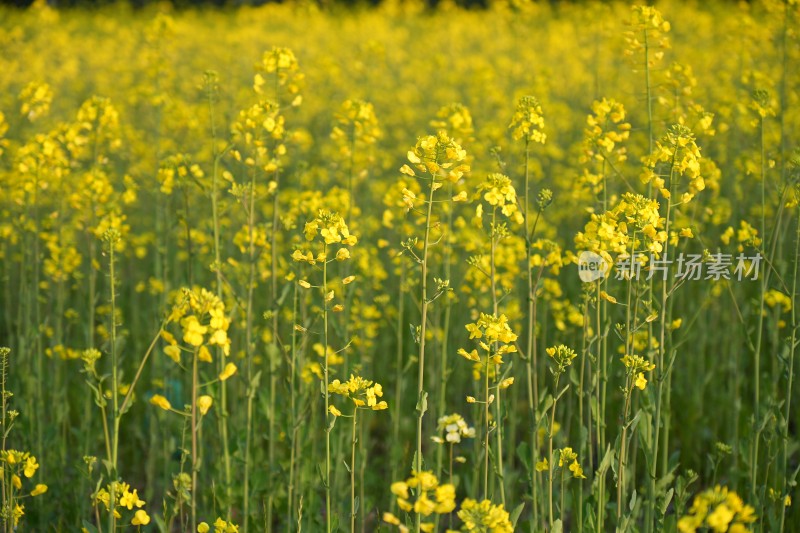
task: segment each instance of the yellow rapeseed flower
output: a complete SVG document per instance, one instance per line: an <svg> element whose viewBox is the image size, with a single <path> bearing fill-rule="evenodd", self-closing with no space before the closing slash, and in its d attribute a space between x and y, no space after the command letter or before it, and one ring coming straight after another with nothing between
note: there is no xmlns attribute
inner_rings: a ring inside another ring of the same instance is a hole
<svg viewBox="0 0 800 533"><path fill-rule="evenodd" d="M149 524L151 519L145 510L139 508L136 512L131 522L132 525L145 525Z"/></svg>
<svg viewBox="0 0 800 533"><path fill-rule="evenodd" d="M206 415L213 403L213 398L208 395L202 395L197 400L197 407L201 415Z"/></svg>
<svg viewBox="0 0 800 533"><path fill-rule="evenodd" d="M219 375L219 379L222 381L225 381L234 375L237 371L237 367L235 363L231 362L226 364L223 370Z"/></svg>
<svg viewBox="0 0 800 533"><path fill-rule="evenodd" d="M167 398L159 394L155 394L150 398L150 403L164 410L169 410L172 408L171 404L167 399Z"/></svg>

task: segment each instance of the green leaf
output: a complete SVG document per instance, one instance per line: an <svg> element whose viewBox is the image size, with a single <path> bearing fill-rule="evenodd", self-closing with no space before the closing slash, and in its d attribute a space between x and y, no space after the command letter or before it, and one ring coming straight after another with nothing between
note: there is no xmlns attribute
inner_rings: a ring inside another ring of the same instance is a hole
<svg viewBox="0 0 800 533"><path fill-rule="evenodd" d="M413 456L412 465L411 469L414 470L418 471L422 471L423 469L424 462L421 461L416 451L415 451ZM419 460L420 464L417 464Z"/></svg>
<svg viewBox="0 0 800 533"><path fill-rule="evenodd" d="M151 515L160 533L168 533L167 525L164 519L159 515Z"/></svg>
<svg viewBox="0 0 800 533"><path fill-rule="evenodd" d="M660 509L662 515L665 515L667 511L673 497L674 493L674 489L670 488L666 493L664 498L661 504Z"/></svg>
<svg viewBox="0 0 800 533"><path fill-rule="evenodd" d="M250 387L248 392L248 396L254 396L260 384L260 379L262 374L262 370L258 370L253 376L250 383Z"/></svg>
<svg viewBox="0 0 800 533"><path fill-rule="evenodd" d="M83 519L82 524L83 528L89 532L87 533L98 533L98 531L94 525L93 525L89 522Z"/></svg>
<svg viewBox="0 0 800 533"><path fill-rule="evenodd" d="M427 410L427 401L428 393L424 391L421 391L416 407L417 412L419 417L423 416Z"/></svg>
<svg viewBox="0 0 800 533"><path fill-rule="evenodd" d="M516 451L517 455L520 461L525 467L525 468L529 473L531 470L531 466L530 462L531 456L530 449L526 441L521 441L517 447Z"/></svg>
<svg viewBox="0 0 800 533"><path fill-rule="evenodd" d="M516 525L525 505L524 501L514 508L514 509L510 515L510 519L512 527L516 527Z"/></svg>
<svg viewBox="0 0 800 533"><path fill-rule="evenodd" d="M560 399L566 392L569 388L570 386L568 383L559 393L555 400L556 401Z"/></svg>
<svg viewBox="0 0 800 533"><path fill-rule="evenodd" d="M286 284L283 288L282 292L278 299L276 303L276 308L280 308L283 304L293 285L291 284ZM276 312L278 311L273 311Z"/></svg>
<svg viewBox="0 0 800 533"><path fill-rule="evenodd" d="M281 362L281 355L280 350L276 344L268 344L266 347L266 353L267 359L269 366L271 372L275 372L279 369Z"/></svg>
<svg viewBox="0 0 800 533"><path fill-rule="evenodd" d="M540 401L539 409L537 415L537 420L541 421L546 413L549 411L553 404L553 399L552 395L548 394Z"/></svg>

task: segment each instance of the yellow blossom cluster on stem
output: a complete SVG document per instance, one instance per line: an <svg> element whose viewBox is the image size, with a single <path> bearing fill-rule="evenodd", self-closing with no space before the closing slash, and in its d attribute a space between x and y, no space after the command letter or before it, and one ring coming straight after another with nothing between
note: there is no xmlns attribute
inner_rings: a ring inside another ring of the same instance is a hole
<svg viewBox="0 0 800 533"><path fill-rule="evenodd" d="M285 134L285 117L281 114L279 105L272 101L261 101L245 109L241 110L231 129L236 148L231 150L231 155L238 161L249 167L256 167L268 173L273 172L279 168L279 158L286 154L286 148L282 141Z"/></svg>
<svg viewBox="0 0 800 533"><path fill-rule="evenodd" d="M499 316L481 313L479 319L474 323L467 324L465 327L470 334L470 339L477 339L480 348L484 353L483 357L479 355L477 349L468 352L463 348L459 348L457 353L466 359L475 363L475 370L479 378L480 372L484 370L491 372L496 370L496 367L503 363L503 355L518 352L515 343L517 336L512 330L508 322L508 318L503 313Z"/></svg>
<svg viewBox="0 0 800 533"><path fill-rule="evenodd" d="M97 96L93 96L82 104L78 111L76 120L67 136L70 141L69 146L76 159L83 160L102 165L108 163L107 154L117 150L122 146L122 140L120 134L119 112L108 98Z"/></svg>
<svg viewBox="0 0 800 533"><path fill-rule="evenodd" d="M375 144L382 135L372 103L357 99L349 99L344 101L335 117L336 124L330 136L339 146L341 154L346 157L352 157L356 154L353 150L357 144L368 146Z"/></svg>
<svg viewBox="0 0 800 533"><path fill-rule="evenodd" d="M618 215L613 210L600 214L593 213L582 231L577 233L575 239L575 244L578 249L594 252L603 258L608 265L614 264L616 256L627 252L629 238L627 232L619 227ZM606 270L605 276L610 275L610 268Z"/></svg>
<svg viewBox="0 0 800 533"><path fill-rule="evenodd" d="M413 168L407 164L401 167L400 172L413 177L417 176L417 172L428 174L436 181L435 188L440 187L442 179L454 183L470 170L469 165L463 163L467 156L466 151L455 140L451 139L446 131L441 130L435 135L429 135L419 138L413 149L407 152L408 161L413 165Z"/></svg>
<svg viewBox="0 0 800 533"><path fill-rule="evenodd" d="M342 396L351 400L356 408L367 408L375 411L388 409L388 405L386 401L380 401L377 399L383 396L383 389L381 384L351 374L350 379L342 383L339 379L334 379L328 386L328 392ZM341 416L342 414L332 403L328 410L335 416Z"/></svg>
<svg viewBox="0 0 800 533"><path fill-rule="evenodd" d="M467 497L462 503L457 515L463 521L462 531L468 532L493 533L513 533L513 528L510 520L510 516L501 503L496 505L489 500L478 501Z"/></svg>
<svg viewBox="0 0 800 533"><path fill-rule="evenodd" d="M458 142L462 142L470 140L474 132L473 121L472 115L467 107L460 103L452 103L441 108L437 113L436 118L430 121L430 126L439 130L444 130L448 132L450 136L456 138Z"/></svg>
<svg viewBox="0 0 800 533"><path fill-rule="evenodd" d="M24 452L16 450L2 450L0 454L0 471L10 479L12 485L3 491L7 500L4 504L9 510L11 521L16 528L24 514L25 506L19 502L20 497L30 496L35 497L47 492L48 485L40 483L35 485L29 492L23 493L23 478L29 479L34 476L39 467L36 458L28 452Z"/></svg>
<svg viewBox="0 0 800 533"><path fill-rule="evenodd" d="M641 356L637 355L626 354L621 359L621 360L625 367L628 380L633 382L633 385L641 390L645 389L647 382L644 373L649 372L655 369L656 365L648 361Z"/></svg>
<svg viewBox="0 0 800 533"><path fill-rule="evenodd" d="M213 524L214 529L214 533L239 533L239 526L233 522L229 522L219 517L218 517ZM201 522L197 527L197 533L207 533L211 530L209 524L205 522Z"/></svg>
<svg viewBox="0 0 800 533"><path fill-rule="evenodd" d="M427 518L433 514L448 514L456 508L455 496L455 486L451 484L440 484L436 476L430 471L412 471L412 475L404 481L395 482L391 484L391 492L396 498L398 507L405 512L417 514ZM389 524L398 526L402 532L407 530L396 516L391 513L384 513L383 521ZM426 523L422 522L420 527L421 531L430 532L434 530L434 523L430 522Z"/></svg>
<svg viewBox="0 0 800 533"><path fill-rule="evenodd" d="M659 215L659 203L640 194L624 193L614 208L602 214L592 214L590 221L586 224L583 232L576 233L575 244L579 249L591 251L599 255L610 265L615 264L616 256L630 257L633 252L649 252L653 254L660 254L667 239L667 234L663 229L665 220ZM606 271L606 277L612 272L609 267ZM647 260L647 256L642 255L641 260Z"/></svg>
<svg viewBox="0 0 800 533"><path fill-rule="evenodd" d="M646 251L656 254L660 253L667 238L667 234L663 229L665 220L659 216L659 203L640 194L624 193L614 211L620 221L618 229L629 234L633 230L633 244L634 251Z"/></svg>
<svg viewBox="0 0 800 533"><path fill-rule="evenodd" d="M627 160L626 148L618 145L629 138L631 125L625 121L626 117L626 112L623 104L613 99L595 100L592 105L592 114L588 115L586 121L584 148L585 159L611 160L613 164Z"/></svg>
<svg viewBox="0 0 800 533"><path fill-rule="evenodd" d="M646 57L648 67L653 68L663 59L664 51L670 48L670 42L666 34L670 31L671 27L670 23L664 19L660 11L653 6L633 5L629 26L632 28L624 33L624 38L626 43L625 56L632 59L647 50L656 49L652 57Z"/></svg>
<svg viewBox="0 0 800 533"><path fill-rule="evenodd" d="M584 133L582 163L589 163L593 161L603 162L613 167L627 160L627 149L622 143L629 138L631 125L625 121L626 113L624 106L619 102L613 99L604 98L593 102L592 107L592 114L587 115ZM585 166L579 180L596 194L600 193L605 186L604 181L606 172L598 172L594 169Z"/></svg>
<svg viewBox="0 0 800 533"><path fill-rule="evenodd" d="M172 323L180 324L181 330L181 340L191 348L182 347L179 342L173 334L165 330L161 331L161 337L167 344L164 353L176 362L180 363L182 350L191 351L197 350L197 355L200 361L207 362L212 362L212 356L208 346L218 346L226 356L230 354L230 340L227 334L230 320L226 314L224 303L213 293L203 288L195 289L183 289L167 320L167 324Z"/></svg>
<svg viewBox="0 0 800 533"><path fill-rule="evenodd" d="M568 258L567 254L563 253L561 246L555 241L548 239L538 239L531 244L532 251L530 267L543 268L547 268L554 275L558 275Z"/></svg>
<svg viewBox="0 0 800 533"><path fill-rule="evenodd" d="M503 215L511 219L518 224L523 223L523 216L518 207L517 196L516 191L509 177L499 173L490 173L482 183L478 186L478 191L483 194L483 199L490 205L492 209L500 209ZM481 216L483 211L482 204L478 204L478 216Z"/></svg>
<svg viewBox="0 0 800 533"><path fill-rule="evenodd" d="M197 180L203 179L204 174L199 165L191 162L191 158L186 154L176 154L164 158L161 162L157 174L157 178L160 183L160 191L165 194L170 195L173 191L176 184L176 180L183 186L185 186L185 182L190 179Z"/></svg>
<svg viewBox="0 0 800 533"><path fill-rule="evenodd" d="M119 521L122 517L121 512L128 511L134 511L130 524L139 526L149 524L151 518L143 508L146 502L139 497L137 489L132 489L128 483L122 482L113 482L105 487L100 487L93 496L93 505L97 507L102 504L107 512L111 512L111 494L115 495L116 502L113 506L115 516Z"/></svg>
<svg viewBox="0 0 800 533"><path fill-rule="evenodd" d="M700 149L696 143L694 134L685 126L677 124L670 127L666 134L657 141L653 153L643 158L644 168L641 178L644 183L651 184L666 200L677 194L681 194L675 198L682 203L687 203L692 200L697 193L705 189L705 182L701 174L701 158ZM686 178L687 182L685 189L679 190L677 186L680 178Z"/></svg>
<svg viewBox="0 0 800 533"><path fill-rule="evenodd" d="M744 533L750 531L749 525L755 522L757 518L753 507L744 503L742 499L734 492L718 485L713 488L709 489L697 495L694 499L688 514L680 518L678 522L678 530L682 533L694 533L698 530L707 530L717 533L727 532L732 533Z"/></svg>
<svg viewBox="0 0 800 533"><path fill-rule="evenodd" d="M565 345L561 344L559 345L550 347L546 349L546 353L552 360L555 365L554 373L559 374L563 374L577 356L576 352L572 349Z"/></svg>
<svg viewBox="0 0 800 533"><path fill-rule="evenodd" d="M264 52L261 63L257 65L257 72L254 77L254 89L257 94L276 92L282 87L292 98L291 104L296 107L302 103L300 92L305 77L301 71L295 55L290 48L275 47L269 51ZM274 77L274 92L267 78ZM279 94L272 94L273 98L278 98Z"/></svg>
<svg viewBox="0 0 800 533"><path fill-rule="evenodd" d="M762 244L762 240L757 229L750 224L746 220L741 220L738 229L735 230L731 225L724 231L720 237L721 242L726 245L729 245L734 237L738 244L737 249L739 252L743 252L745 248L751 246L757 248Z"/></svg>
<svg viewBox="0 0 800 533"><path fill-rule="evenodd" d="M559 452L559 461L558 466L562 468L567 466L574 478L585 479L582 468L579 463L577 453L570 447L564 447Z"/></svg>
<svg viewBox="0 0 800 533"><path fill-rule="evenodd" d="M530 96L523 96L518 102L509 127L512 131L513 140L519 140L524 139L529 142L544 144L547 136L544 132L544 119L541 105L537 98Z"/></svg>
<svg viewBox="0 0 800 533"><path fill-rule="evenodd" d="M338 244L343 244L349 246L354 246L358 240L356 236L350 233L347 225L343 217L337 213L324 210L320 210L316 218L306 223L304 229L304 234L307 241L312 241L316 238L321 239L325 245ZM305 253L303 258L299 259L293 255L294 260L305 260L310 262L309 256ZM319 261L327 260L327 257L321 257L317 256L316 260Z"/></svg>
<svg viewBox="0 0 800 533"><path fill-rule="evenodd" d="M54 96L53 91L49 84L37 82L29 82L22 90L19 95L20 105L20 114L26 117L30 122L34 122L38 119L49 114L51 104Z"/></svg>

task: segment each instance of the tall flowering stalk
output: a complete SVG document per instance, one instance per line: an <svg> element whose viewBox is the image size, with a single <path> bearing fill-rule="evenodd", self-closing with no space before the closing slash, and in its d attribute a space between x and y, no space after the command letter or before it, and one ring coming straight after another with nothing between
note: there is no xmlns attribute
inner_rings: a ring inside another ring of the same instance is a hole
<svg viewBox="0 0 800 533"><path fill-rule="evenodd" d="M374 158L373 147L382 135L372 104L361 99L347 99L341 106L335 117L336 125L331 133L331 137L338 147L339 154L345 161L349 199L346 220L348 224L352 224L352 217L353 211L356 206L356 179L367 174L368 167Z"/></svg>
<svg viewBox="0 0 800 533"><path fill-rule="evenodd" d="M531 466L537 462L536 429L538 425L537 409L539 402L538 379L537 375L538 365L536 334L537 293L531 254L533 241L541 214L552 201L552 193L543 191L539 198L535 217L531 222L532 197L530 173L530 152L532 144L545 144L547 135L543 132L544 120L541 105L535 97L525 96L519 100L513 117L509 126L515 141L524 140L523 190L524 200L522 207L523 225L526 248L527 314L526 358L528 405L532 425ZM537 527L537 490L538 482L535 469L531 469L532 518L531 523L531 532Z"/></svg>
<svg viewBox="0 0 800 533"><path fill-rule="evenodd" d="M629 23L630 29L623 34L627 47L624 54L633 62L635 68L643 68L645 80L645 94L648 122L648 153L652 153L654 140L653 129L653 101L652 92L653 84L651 79L652 71L663 59L665 50L670 48L669 38L665 35L670 31L671 25L656 8L651 6L633 5L631 9L632 13Z"/></svg>
<svg viewBox="0 0 800 533"><path fill-rule="evenodd" d="M599 198L603 212L608 209L609 190L607 177L609 168L617 175L621 175L619 166L627 160L627 149L623 143L629 138L631 125L625 121L626 113L624 106L615 100L603 98L592 103L592 113L587 116L584 132L583 153L581 162L586 165L578 180Z"/></svg>
<svg viewBox="0 0 800 533"><path fill-rule="evenodd" d="M506 222L498 222L498 212L517 224L523 222L523 216L518 208L516 191L511 182L510 178L500 173L493 173L488 175L478 189L487 205L490 212L490 222L488 231L490 242L489 270L488 275L490 285L492 305L492 314L498 317L497 259L498 247L503 239L509 236ZM497 470L500 474L499 478L501 502L505 506L505 489L502 476L503 466L501 395L502 388L497 387L496 392L496 410ZM482 219L484 206L482 202L477 208L478 218ZM499 379L500 374L495 374L493 379L496 384ZM514 381L510 378L509 386Z"/></svg>
<svg viewBox="0 0 800 533"><path fill-rule="evenodd" d="M378 399L383 396L383 390L381 384L352 375L345 383L336 378L328 387L328 392L349 399L353 402L352 421L351 456L351 461L349 465L350 479L350 527L351 533L355 533L356 517L359 503L355 495L356 486L355 477L356 467L357 423L359 410L367 410L378 411L388 409L388 402ZM332 404L329 405L330 412L334 417L349 416L344 414Z"/></svg>
<svg viewBox="0 0 800 533"><path fill-rule="evenodd" d="M201 389L214 382L201 382L201 363L212 364L214 359L210 350L217 346L226 358L230 353L231 343L227 333L230 324L223 302L213 293L205 289L183 289L167 318L167 324L179 325L178 338L166 329L161 332L161 336L167 345L163 352L178 365L184 367L184 354L189 354L190 359L191 391L191 402L187 405L186 412L172 409L169 401L163 396L155 395L150 400L152 404L165 410L189 417L191 445L191 519L190 523L192 530L196 530L198 476L201 463L201 421L213 404L213 396L201 393ZM225 381L236 370L227 368L218 378Z"/></svg>
<svg viewBox="0 0 800 533"><path fill-rule="evenodd" d="M204 73L204 85L209 112L213 161L213 168L211 178L211 187L209 194L211 200L214 261L212 265L216 280L215 291L218 299L223 300L223 284L221 255L219 189L220 165L222 159L230 148L229 146L222 150L218 150L215 110L214 105L218 97L218 74L212 70ZM232 474L230 448L228 435L227 384L226 379L219 382L219 389L218 424L223 450L223 464L225 485L226 505L230 508L232 501ZM218 370L221 373L225 372L225 363L218 350L217 356ZM225 516L230 517L229 509Z"/></svg>
<svg viewBox="0 0 800 533"><path fill-rule="evenodd" d="M566 392L566 387L563 391L559 390L559 384L561 376L567 371L573 360L577 355L572 349L564 345L560 345L547 348L546 353L550 358L554 366L550 369L553 376L553 401L550 414L550 422L548 434L548 457L536 464L536 471L548 471L548 522L551 528L554 523L553 490L554 457L553 452L554 437L556 429L555 415L558 401L564 392Z"/></svg>
<svg viewBox="0 0 800 533"><path fill-rule="evenodd" d="M465 143L472 142L474 133L472 116L468 108L461 103L453 103L443 107L438 111L435 119L431 120L430 125L435 128L444 129L453 140L464 147ZM451 291L444 299L440 325L441 329L439 381L437 412L440 417L446 412L447 384L450 373L449 367L450 347L449 340L451 329L451 317L454 304L456 300L454 295ZM444 234L442 254L442 268L441 273L442 279L449 280L451 276L453 259L453 247L458 236L453 227L455 210L455 202L465 201L467 197L466 190L458 196L453 196L457 184L450 182L447 187L447 192L453 199L453 204L445 203ZM441 473L444 457L443 447L439 447L436 462L436 472ZM472 157L468 154L464 161L467 164L471 164Z"/></svg>
<svg viewBox="0 0 800 533"><path fill-rule="evenodd" d="M679 237L690 238L692 234L691 229L685 227L675 231L672 227L675 209L682 209L693 200L696 194L705 189L705 181L701 174L701 155L692 132L683 125L674 125L656 144L654 152L644 159L645 166L642 179L651 186L664 201L664 218L653 212L653 205L658 210L658 204L653 200L632 209L639 212L632 227L638 228L643 239L649 242L647 249L667 259L671 244L677 245ZM669 276L661 275L658 352L655 366L665 375L657 375L656 407L653 422L653 453L650 468L649 497L646 512L646 530L650 530L655 517L657 468L661 457L663 463L661 475L665 475L669 444L671 371L672 365L667 358L667 347L670 343L669 333L672 322L671 297L680 282L671 281ZM626 352L631 351L630 345L626 344Z"/></svg>
<svg viewBox="0 0 800 533"><path fill-rule="evenodd" d="M794 379L794 364L798 343L798 330L799 326L797 310L798 304L798 279L800 275L800 151L796 151L790 162L791 176L794 181L792 186L794 198L792 204L797 216L795 222L794 262L792 269L791 293L795 298L788 300L791 307L790 322L792 330L789 347L789 355L787 365L787 381L784 420L784 433L788 434L790 421L792 390ZM788 495L790 488L788 464L790 454L788 439L784 439L782 453L783 474L782 476L783 492ZM785 504L781 508L781 530L784 530L787 508Z"/></svg>
<svg viewBox="0 0 800 533"><path fill-rule="evenodd" d="M759 316L755 344L753 348L754 364L754 411L755 427L760 428L753 432L750 463L751 467L751 496L755 497L758 484L758 473L759 447L762 427L760 410L761 386L761 353L763 338L763 324L765 313L765 296L769 282L771 269L767 269L760 281ZM771 99L769 93L765 90L757 90L753 92L751 106L757 117L754 123L758 125L759 141L759 156L761 209L760 228L762 239L766 238L766 195L767 165L765 131L766 117L776 114L771 106Z"/></svg>
<svg viewBox="0 0 800 533"><path fill-rule="evenodd" d="M29 479L33 477L40 466L35 456L27 452L7 449L7 439L19 414L18 410L10 409L10 399L14 394L7 389L9 362L11 350L7 347L0 347L0 427L2 431L0 452L0 486L2 497L0 504L0 518L3 524L3 533L11 533L16 530L24 513L25 506L22 502L25 497L35 497L45 493L48 489L47 484L38 483L31 489L24 488L23 479Z"/></svg>
<svg viewBox="0 0 800 533"><path fill-rule="evenodd" d="M423 463L423 418L427 408L427 393L424 388L424 375L428 309L431 302L446 291L449 286L449 280L438 280L436 294L428 295L428 258L433 220L434 194L447 182L457 182L470 167L463 162L467 156L465 150L448 136L446 132L440 131L436 136L430 135L420 138L412 150L407 153L408 160L413 167L406 164L400 169L401 173L417 178L426 183L428 189L427 198L422 200L425 212L425 227L421 255L417 255L415 248L418 242L417 238L411 238L403 244L404 248L421 266L420 285L421 319L415 335L418 343L417 427L416 450L412 468L416 471L422 471ZM415 209L419 200L413 192L404 190L404 201L410 209ZM421 516L416 514L415 532L419 533Z"/></svg>
<svg viewBox="0 0 800 533"><path fill-rule="evenodd" d="M480 401L484 408L483 418L484 424L483 446L484 450L483 481L483 493L485 497L489 498L489 479L490 435L491 431L500 431L497 426L500 422L499 417L494 423L494 427L490 422L489 408L501 391L513 384L514 378L509 378L498 382L494 389L494 393L490 392L490 377L494 376L496 381L501 374L500 367L503 363L503 355L517 352L515 344L517 336L512 330L505 315L490 315L482 313L478 320L465 326L470 335L470 339L477 339L481 354L476 348L468 352L463 348L458 349L458 354L475 364L477 372L483 377L483 386L484 398ZM474 398L468 396L467 400L470 404L480 402ZM498 473L502 473L500 459L498 454ZM497 444L502 445L501 439Z"/></svg>
<svg viewBox="0 0 800 533"><path fill-rule="evenodd" d="M289 96L291 107L298 107L302 102L301 90L304 79L296 57L290 48L274 47L269 51L265 51L254 78L253 88L256 94L271 94L268 115L260 125L268 134L262 137L257 152L262 156L261 163L266 165L263 170L271 178L267 185L267 193L272 199L272 217L269 234L270 261L269 265L271 312L267 314L271 323L271 345L268 358L270 383L269 414L268 469L271 476L275 468L275 445L278 439L275 428L276 396L280 352L278 344L279 328L278 257L278 240L280 219L279 204L279 194L281 190L281 168L280 157L286 155L286 148L283 141L284 99ZM256 392L258 379L251 372L252 363L249 361L247 377L249 385L248 402L252 405ZM266 512L266 530L272 532L273 491L269 491ZM244 512L243 533L248 533L248 513ZM248 496L245 491L245 512L248 508ZM249 438L246 447L249 459Z"/></svg>
<svg viewBox="0 0 800 533"><path fill-rule="evenodd" d="M253 408L260 372L256 372L253 362L255 350L254 315L254 297L257 286L258 257L260 253L259 241L263 242L263 235L258 228L256 202L266 195L277 195L277 183L271 180L265 187L260 183L264 176L270 176L278 172L280 156L286 152L282 139L284 135L284 118L275 102L262 101L240 112L232 127L234 147L231 151L232 156L244 165L248 178L244 184L235 184L231 190L241 205L246 219L244 230L245 234L244 245L248 266L245 305L246 378L248 382L247 401L247 428L244 457L245 467L243 488L245 497L243 527L246 531L249 524L249 498L250 460L253 420ZM277 272L272 272L272 282L276 283ZM273 322L278 313L272 310ZM270 247L275 248L273 228L273 241ZM270 360L270 369L274 364Z"/></svg>
<svg viewBox="0 0 800 533"><path fill-rule="evenodd" d="M343 261L350 258L349 248L357 243L357 237L349 232L347 225L341 215L327 211L320 211L317 217L304 225L304 233L307 241L315 242L319 251L316 255L310 250L296 249L291 256L295 261L303 262L322 270L322 285L315 288L321 288L323 329L323 351L324 355L323 376L324 385L323 392L326 423L325 433L326 437L325 452L326 461L323 482L325 491L326 519L326 530L331 533L333 521L331 511L331 432L335 424L338 410L330 404L330 365L332 351L329 347L329 313L342 311L342 305L335 303L335 291L330 289L328 271L329 264L335 261ZM301 280L297 283L306 290L314 287L307 280ZM347 285L355 279L352 275L341 280L341 285ZM335 253L331 253L333 246L337 246Z"/></svg>
<svg viewBox="0 0 800 533"><path fill-rule="evenodd" d="M655 369L655 365L649 362L640 356L634 355L626 355L621 359L626 369L626 378L625 385L622 390L624 397L624 405L622 417L622 433L619 445L618 460L617 507L617 522L621 524L622 516L623 502L626 496L625 487L625 471L627 464L627 433L630 422L631 400L634 387L644 391L647 381L644 373Z"/></svg>

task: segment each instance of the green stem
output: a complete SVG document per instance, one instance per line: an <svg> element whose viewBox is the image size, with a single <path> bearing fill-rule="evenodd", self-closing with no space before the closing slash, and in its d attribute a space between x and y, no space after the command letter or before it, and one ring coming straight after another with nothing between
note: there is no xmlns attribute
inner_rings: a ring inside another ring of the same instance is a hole
<svg viewBox="0 0 800 533"><path fill-rule="evenodd" d="M358 408L355 406L353 413L351 452L350 475L350 486L351 506L350 527L351 533L355 533L355 524L357 511L355 497L355 476L357 433L357 414Z"/></svg>
<svg viewBox="0 0 800 533"><path fill-rule="evenodd" d="M627 455L626 445L628 422L633 385L631 377L626 378L626 391L625 403L623 413L623 422L622 433L620 441L620 445L618 465L617 492L617 522L618 528L621 523L623 504L623 500L625 497L625 471Z"/></svg>
<svg viewBox="0 0 800 533"><path fill-rule="evenodd" d="M759 300L759 314L754 351L754 425L756 429L753 433L753 437L751 445L751 494L755 499L758 480L758 466L760 435L760 423L761 419L760 412L760 358L763 335L764 307L765 303L764 298L766 292L769 267L766 267L764 274L761 278ZM760 118L760 146L761 180L761 234L762 242L766 242L766 161L764 127L764 117Z"/></svg>
<svg viewBox="0 0 800 533"><path fill-rule="evenodd" d="M421 265L421 318L419 342L418 379L417 411L418 415L417 420L416 451L414 470L421 472L423 465L422 451L423 431L423 419L427 402L424 387L424 372L428 303L427 292L428 258L432 212L435 187L435 176L431 175L429 183L429 189ZM416 512L415 533L420 533L421 515Z"/></svg>
<svg viewBox="0 0 800 533"><path fill-rule="evenodd" d="M557 397L554 396L553 404L551 414L550 426L548 440L548 479L549 487L548 491L549 511L549 527L552 528L554 520L553 503L553 472L554 468L553 447L553 440L554 432L555 416L557 401ZM554 380L554 394L558 395L558 388L560 377L560 373L556 372Z"/></svg>
<svg viewBox="0 0 800 533"><path fill-rule="evenodd" d="M438 416L444 416L446 409L446 394L448 375L448 356L449 346L448 342L450 329L451 315L451 302L448 294L444 293L445 303L442 331L442 337L440 355L440 377L438 403ZM453 210L450 205L447 214L445 241L443 252L443 264L444 268L443 277L444 280L450 280L451 274L451 238ZM441 473L444 453L443 447L439 446L437 452L437 467L436 472L438 476ZM448 196L453 197L453 186L451 182L449 186Z"/></svg>
<svg viewBox="0 0 800 533"><path fill-rule="evenodd" d="M296 389L295 382L297 358L298 347L297 346L297 331L293 329L292 338L290 372L289 378L290 398L290 411L292 432L291 434L289 470L289 480L287 489L288 493L287 498L287 517L286 522L287 526L292 523L294 512L295 460L296 455L297 437L299 426L297 418L296 403ZM297 324L298 304L299 291L295 283L293 294L293 309L292 313L293 319Z"/></svg>
<svg viewBox="0 0 800 533"><path fill-rule="evenodd" d="M490 357L487 353L484 371L484 411L483 415L484 421L484 441L483 445L484 449L483 489L483 499L490 499L489 490L489 480L488 476L489 468L490 442L489 431L490 433L489 416L489 369Z"/></svg>
<svg viewBox="0 0 800 533"><path fill-rule="evenodd" d="M109 261L110 309L111 324L110 333L110 343L112 374L112 383L111 389L113 410L112 415L113 430L112 435L111 464L111 473L112 481L111 485L109 531L115 531L116 525L115 509L116 505L116 484L119 478L117 469L118 461L119 437L119 405L118 390L119 386L116 323L116 304L115 248L116 242L113 237L108 240Z"/></svg>
<svg viewBox="0 0 800 533"><path fill-rule="evenodd" d="M395 381L395 401L397 406L402 406L403 378L403 361L404 339L403 329L404 323L404 297L403 290L405 282L406 270L405 263L401 261L400 268L400 276L398 288L398 304L396 328ZM400 415L401 409L400 407L393 412L393 427L392 431L393 437L394 458L391 478L393 481L397 479L399 466L402 461L402 446L400 437L401 417ZM396 499L393 499L393 512L396 504Z"/></svg>
<svg viewBox="0 0 800 533"><path fill-rule="evenodd" d="M251 463L250 458L253 428L252 413L252 398L255 393L252 386L253 378L253 360L255 348L253 338L253 299L255 287L256 270L255 231L255 215L256 171L254 166L251 174L249 196L242 197L242 204L245 209L247 216L248 248L248 259L249 265L247 283L247 296L245 314L246 379L247 381L248 401L244 455L243 506L243 532L247 533L249 525L249 505L250 495L249 484Z"/></svg>
<svg viewBox="0 0 800 533"><path fill-rule="evenodd" d="M789 431L793 385L794 358L798 341L797 337L798 329L797 304L798 284L798 273L800 269L800 216L797 222L795 245L795 258L792 283L792 300L791 317L792 333L789 348L788 375L785 405L783 445L783 492L784 496L789 493L790 487L788 481L789 439ZM786 507L781 501L781 524L780 531L784 531Z"/></svg>
<svg viewBox="0 0 800 533"><path fill-rule="evenodd" d="M191 447L192 445L191 456L192 483L191 490L191 531L196 531L196 500L197 496L199 460L198 455L198 429L197 406L197 398L199 383L198 354L199 348L194 350L192 361L192 380L191 403Z"/></svg>
<svg viewBox="0 0 800 533"><path fill-rule="evenodd" d="M216 295L221 301L223 297L223 287L221 257L219 211L218 201L219 197L218 182L221 157L227 152L227 148L218 153L216 149L216 126L214 110L214 78L208 77L206 86L212 137L212 150L214 158L211 187L211 197L212 219L214 246L214 269L216 277ZM220 379L219 386L219 406L217 411L219 415L219 428L223 449L223 459L225 486L226 519L230 519L232 498L231 467L231 461L228 437L227 382ZM220 374L225 368L225 360L221 350L217 350L217 368Z"/></svg>
<svg viewBox="0 0 800 533"><path fill-rule="evenodd" d="M665 392L669 395L668 380L668 374L665 367L666 355L666 334L671 315L668 311L667 302L669 293L667 280L662 280L662 285L660 307L660 330L658 356L656 367L658 371L655 414L653 420L653 437L652 444L653 448L652 461L650 465L649 484L649 496L647 505L645 527L647 531L651 531L655 517L657 472L659 452L661 419L665 401L664 396ZM663 256L667 257L669 245L669 236L672 206L671 201L674 174L677 151L676 147L671 163L668 187L670 193L667 200L665 223L665 231L667 238L663 245ZM668 449L664 445L663 456L668 457Z"/></svg>
<svg viewBox="0 0 800 533"><path fill-rule="evenodd" d="M323 244L323 288L323 319L324 353L324 390L323 394L325 411L326 455L325 480L326 516L326 527L327 533L331 533L332 529L331 502L331 455L330 436L331 426L328 422L329 418L329 394L328 390L329 382L329 367L328 346L329 342L328 329L328 304L325 300L327 293L327 244Z"/></svg>

